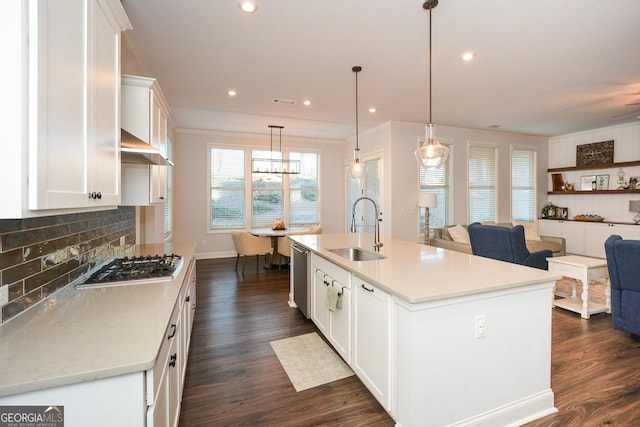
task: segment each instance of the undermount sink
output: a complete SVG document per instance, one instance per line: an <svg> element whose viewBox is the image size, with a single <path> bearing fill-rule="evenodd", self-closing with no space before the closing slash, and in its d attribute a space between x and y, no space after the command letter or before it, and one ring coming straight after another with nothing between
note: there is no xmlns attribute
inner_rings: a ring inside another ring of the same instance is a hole
<svg viewBox="0 0 640 427"><path fill-rule="evenodd" d="M328 251L340 256L351 261L358 261L379 260L387 257L378 253L367 251L357 247L346 247L348 248L343 248L327 249Z"/></svg>

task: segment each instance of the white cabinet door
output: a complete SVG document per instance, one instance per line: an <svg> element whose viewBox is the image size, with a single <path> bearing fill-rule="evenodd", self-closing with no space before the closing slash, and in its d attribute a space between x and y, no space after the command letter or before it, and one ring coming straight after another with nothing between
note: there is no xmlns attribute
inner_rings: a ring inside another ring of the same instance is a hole
<svg viewBox="0 0 640 427"><path fill-rule="evenodd" d="M566 246L566 253L571 254L584 255L585 230L583 222L571 221L563 221L563 233L561 236L565 238Z"/></svg>
<svg viewBox="0 0 640 427"><path fill-rule="evenodd" d="M342 299L342 308L338 308L333 311L329 311L329 340L339 354L347 363L351 363L351 293L350 289L339 282L332 280L330 286L336 288Z"/></svg>
<svg viewBox="0 0 640 427"><path fill-rule="evenodd" d="M89 163L88 168L90 192L99 192L101 197L91 202L95 204L106 205L115 205L120 203L120 99L118 95L120 91L120 31L108 17L108 12L105 2L90 3L92 29L91 38L93 48L90 52L89 63L89 100L88 131Z"/></svg>
<svg viewBox="0 0 640 427"><path fill-rule="evenodd" d="M320 331L328 338L329 332L329 312L326 306L326 298L328 282L326 278L326 274L321 270L315 269L313 276L313 286L312 319Z"/></svg>
<svg viewBox="0 0 640 427"><path fill-rule="evenodd" d="M604 247L605 240L612 234L616 234L614 230L618 227L614 224L594 223L584 223L584 255L589 257L602 258L606 258Z"/></svg>
<svg viewBox="0 0 640 427"><path fill-rule="evenodd" d="M390 309L391 299L390 295L376 287L354 276L353 283L355 296L354 311L354 354L352 367L357 375L386 410L390 411L390 350L391 346L390 339Z"/></svg>
<svg viewBox="0 0 640 427"><path fill-rule="evenodd" d="M116 20L113 14L114 9L127 19L119 2L100 0L61 0L54 3L38 1L29 2L29 175L29 209L59 209L117 205L120 201L119 105L120 41L121 21Z"/></svg>

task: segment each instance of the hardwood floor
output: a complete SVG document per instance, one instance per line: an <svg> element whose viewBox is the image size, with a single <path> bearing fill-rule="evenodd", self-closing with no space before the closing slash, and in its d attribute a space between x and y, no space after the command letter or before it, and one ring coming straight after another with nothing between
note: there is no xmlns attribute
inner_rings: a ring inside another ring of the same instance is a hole
<svg viewBox="0 0 640 427"><path fill-rule="evenodd" d="M270 346L270 341L317 331L312 322L287 305L289 289L289 270L255 270L255 257L247 262L245 275L235 272L235 259L197 260L197 303L180 418L180 427L213 426L393 426L394 422L355 376L300 392L296 392Z"/></svg>
<svg viewBox="0 0 640 427"><path fill-rule="evenodd" d="M180 427L213 426L393 426L394 422L355 376L301 392L295 392L270 346L269 341L316 331L314 324L287 305L289 287L288 270L255 270L255 259L248 261L245 275L235 271L235 258L197 261L197 304L180 418ZM632 340L628 334L612 329L609 315L599 313L587 321L574 314L561 309L553 309L552 384L558 413L527 424L527 427L558 426L640 426L640 343Z"/></svg>

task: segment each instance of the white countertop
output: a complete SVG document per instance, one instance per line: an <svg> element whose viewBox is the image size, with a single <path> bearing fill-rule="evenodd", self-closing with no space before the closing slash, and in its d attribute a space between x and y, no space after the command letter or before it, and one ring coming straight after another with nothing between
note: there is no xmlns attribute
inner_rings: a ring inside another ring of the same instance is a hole
<svg viewBox="0 0 640 427"><path fill-rule="evenodd" d="M182 268L174 280L166 282L76 290L70 285L12 320L0 326L0 396L4 396L146 370L154 366L169 321L195 248L195 243L174 243L136 246L135 255L147 255L176 253L183 256Z"/></svg>
<svg viewBox="0 0 640 427"><path fill-rule="evenodd" d="M383 246L378 253L387 256L382 260L350 261L327 250L333 248L358 247L373 252L373 235L368 233L342 233L340 234L326 234L290 236L293 240L365 280L410 303L418 303L471 295L553 281L561 277L547 271L504 262L397 239L382 238Z"/></svg>

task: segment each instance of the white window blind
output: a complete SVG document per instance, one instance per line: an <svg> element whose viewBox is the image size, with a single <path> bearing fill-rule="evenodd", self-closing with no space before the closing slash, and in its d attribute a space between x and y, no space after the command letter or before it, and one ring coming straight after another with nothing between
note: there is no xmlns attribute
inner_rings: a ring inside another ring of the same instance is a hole
<svg viewBox="0 0 640 427"><path fill-rule="evenodd" d="M290 160L300 160L300 174L288 175L289 179L289 219L288 224L292 226L303 226L320 224L320 203L318 171L319 171L319 155L316 153L298 153L292 152L288 154Z"/></svg>
<svg viewBox="0 0 640 427"><path fill-rule="evenodd" d="M346 221L347 231L350 231L352 222L352 210L353 204L359 197L364 196L368 197L374 200L378 206L378 210L382 211L381 200L381 193L383 173L383 160L379 157L368 159L363 159L367 167L367 172L364 178L360 180L353 180L347 175L347 204ZM361 231L374 233L375 229L375 220L378 216L374 213L373 204L368 201L361 201L356 208L355 222L357 232Z"/></svg>
<svg viewBox="0 0 640 427"><path fill-rule="evenodd" d="M431 229L436 228L440 228L453 223L453 212L452 203L453 197L451 160L453 157L453 147L448 144L443 144L450 148L450 153L446 162L440 169L428 170L420 167L419 178L420 192L431 193L435 193L437 198L437 207L429 209L429 225ZM425 224L425 213L423 208L420 208L420 230L424 230Z"/></svg>
<svg viewBox="0 0 640 427"><path fill-rule="evenodd" d="M210 147L210 212L209 225L211 229L238 228L244 228L246 215L245 210L245 151L241 149L231 149Z"/></svg>
<svg viewBox="0 0 640 427"><path fill-rule="evenodd" d="M536 218L536 167L537 153L535 148L521 147L511 149L511 187L512 219L522 221L534 221Z"/></svg>
<svg viewBox="0 0 640 427"><path fill-rule="evenodd" d="M273 225L274 219L279 218L284 219L283 188L283 174L261 173L252 173L251 177L252 187L252 218L251 223L252 227L264 227ZM280 159L283 153L257 150L253 150L252 154L252 158L267 158Z"/></svg>
<svg viewBox="0 0 640 427"><path fill-rule="evenodd" d="M468 184L469 198L469 223L488 221L496 221L497 189L497 148L494 146L469 144L468 163L468 174L469 180Z"/></svg>

